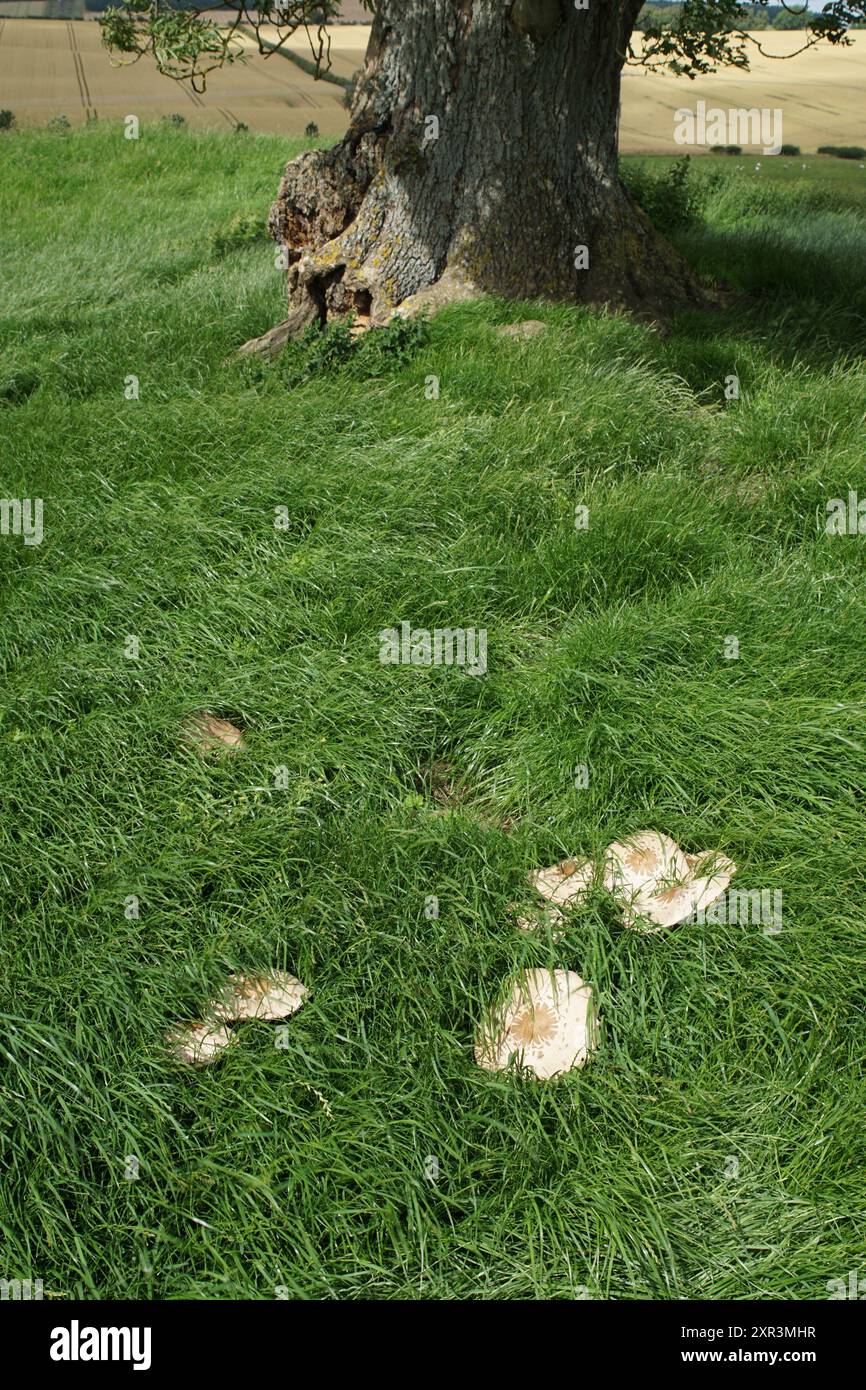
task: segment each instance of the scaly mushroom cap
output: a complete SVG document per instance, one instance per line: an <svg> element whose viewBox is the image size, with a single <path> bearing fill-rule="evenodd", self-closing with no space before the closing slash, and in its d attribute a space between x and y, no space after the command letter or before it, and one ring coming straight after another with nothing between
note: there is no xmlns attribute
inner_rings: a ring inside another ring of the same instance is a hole
<svg viewBox="0 0 866 1390"><path fill-rule="evenodd" d="M611 844L605 854L603 880L605 889L613 895L622 908L624 924L638 931L648 932L672 925L687 916L691 910L691 900L686 887L690 874L687 858L671 838L656 831L647 831L634 834L624 841ZM646 926L646 920L656 924L655 928Z"/></svg>
<svg viewBox="0 0 866 1390"><path fill-rule="evenodd" d="M207 711L202 711L191 716L185 723L181 731L183 740L201 754L234 752L242 750L245 746L241 730L229 722L219 718Z"/></svg>
<svg viewBox="0 0 866 1390"><path fill-rule="evenodd" d="M684 854L670 837L655 831L645 831L609 846L604 861L604 886L622 907L624 925L647 935L684 921L697 909L704 910L726 890L736 866L724 856L707 852L691 855Z"/></svg>
<svg viewBox="0 0 866 1390"><path fill-rule="evenodd" d="M475 1058L479 1066L489 1071L506 1070L512 1057L516 1057L519 1065L529 1069L540 1079L547 1079L583 1065L597 1044L597 1020L592 1003L592 991L574 971L534 969L524 972L504 1005L491 1011L480 1027L476 1037Z"/></svg>
<svg viewBox="0 0 866 1390"><path fill-rule="evenodd" d="M591 886L594 875L592 861L585 859L567 859L548 868L533 872L529 876L530 883L542 896L559 907L580 900L586 896Z"/></svg>
<svg viewBox="0 0 866 1390"><path fill-rule="evenodd" d="M236 1040L233 1034L224 1026L213 1019L180 1026L166 1035L166 1040L177 1058L185 1063L197 1066L209 1065L218 1060L224 1050Z"/></svg>
<svg viewBox="0 0 866 1390"><path fill-rule="evenodd" d="M222 999L216 1004L213 1011L214 1017L226 1022L235 1022L248 1019L272 1021L287 1017L299 1008L309 993L309 989L293 976L284 972L275 972L268 976L258 976L234 975L230 976Z"/></svg>
<svg viewBox="0 0 866 1390"><path fill-rule="evenodd" d="M193 1065L207 1065L217 1060L227 1046L237 1041L237 1035L227 1026L248 1019L271 1021L284 1018L296 1011L309 993L309 989L294 977L284 972L274 972L268 976L231 975L219 998L210 1005L205 1021L178 1026L166 1035L166 1040L178 1059Z"/></svg>

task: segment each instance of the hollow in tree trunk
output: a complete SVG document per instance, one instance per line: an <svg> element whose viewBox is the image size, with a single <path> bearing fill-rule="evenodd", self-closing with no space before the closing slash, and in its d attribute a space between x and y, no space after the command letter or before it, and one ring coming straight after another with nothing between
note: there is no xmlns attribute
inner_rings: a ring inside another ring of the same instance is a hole
<svg viewBox="0 0 866 1390"><path fill-rule="evenodd" d="M396 312L411 313L423 304L479 294L605 303L655 314L699 293L684 263L631 200L618 177L617 146L621 67L641 0L590 0L584 10L564 0L379 0L364 66L357 82L348 132L332 149L306 152L287 165L270 217L270 231L286 252L289 316L261 350L272 350L308 324L354 313L380 326Z"/></svg>

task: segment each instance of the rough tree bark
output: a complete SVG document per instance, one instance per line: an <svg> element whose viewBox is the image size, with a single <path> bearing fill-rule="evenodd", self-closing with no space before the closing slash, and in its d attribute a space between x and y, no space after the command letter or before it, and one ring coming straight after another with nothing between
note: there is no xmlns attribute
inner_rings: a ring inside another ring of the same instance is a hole
<svg viewBox="0 0 866 1390"><path fill-rule="evenodd" d="M268 224L288 260L289 314L284 324L249 347L271 352L308 324L355 312L380 326L396 312L411 313L421 305L486 292L513 298L555 298L604 303L655 313L698 292L683 262L630 200L617 175L617 135L621 65L641 0L589 0L587 9L577 9L573 0L380 0L346 136L330 150L307 152L287 165Z"/></svg>

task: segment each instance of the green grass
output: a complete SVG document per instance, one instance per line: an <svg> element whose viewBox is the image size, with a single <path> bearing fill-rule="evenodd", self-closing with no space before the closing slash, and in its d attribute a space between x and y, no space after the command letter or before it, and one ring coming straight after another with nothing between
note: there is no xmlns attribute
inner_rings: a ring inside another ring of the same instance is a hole
<svg viewBox="0 0 866 1390"><path fill-rule="evenodd" d="M444 311L403 355L373 348L302 380L304 347L269 371L225 361L235 346L279 318L283 291L269 242L254 235L292 147L277 139L146 127L138 144L101 126L1 138L3 495L45 498L45 542L1 538L3 807L0 825L3 1092L2 1276L42 1278L52 1297L270 1299L276 1296L407 1298L824 1299L827 1281L863 1268L864 666L866 540L823 534L825 501L865 485L866 226L847 200L823 210L735 208L736 190L677 235L703 270L744 293L722 311L677 317L669 332L568 307L481 302ZM510 911L530 869L648 826L736 859L739 887L783 890L784 931L705 924L650 938L619 931L603 899L571 917L562 941L517 932ZM594 987L603 1018L602 1046L588 1068L548 1085L478 1071L471 1056L474 1024L521 964L574 968ZM198 1013L230 969L288 968L313 990L278 1049L270 1025L246 1024L241 1043L214 1068L190 1074L164 1055L164 1029ZM488 676L379 665L378 631L399 622L488 628ZM248 751L210 764L183 753L176 731L188 712L205 707L244 724ZM467 799L448 811L423 789L437 761L466 781ZM526 346L497 337L493 327L531 315L549 330ZM740 401L724 404L724 378L739 375ZM574 531L578 503L590 506L589 530ZM723 658L726 635L739 636L739 660ZM124 1180L125 1155L141 1160L138 1179ZM578 763L590 765L589 788L573 787ZM140 639L139 661L123 657L128 634Z"/></svg>
<svg viewBox="0 0 866 1390"><path fill-rule="evenodd" d="M800 156L765 156L756 151L748 151L739 156L711 155L694 156L692 162L697 173L704 177L716 173L728 183L733 182L741 187L747 183L755 187L769 184L789 189L791 185L805 185L815 201L825 198L833 199L838 205L866 209L866 170L858 167L866 161L851 161L805 153ZM669 168L677 159L666 156L625 156L622 163L627 167L642 166L658 170ZM739 181L732 177L737 174L743 176Z"/></svg>

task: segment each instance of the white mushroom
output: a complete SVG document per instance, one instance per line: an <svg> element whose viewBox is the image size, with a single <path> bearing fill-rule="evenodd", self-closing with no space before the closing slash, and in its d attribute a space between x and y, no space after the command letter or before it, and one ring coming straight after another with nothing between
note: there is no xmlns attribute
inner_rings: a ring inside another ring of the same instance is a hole
<svg viewBox="0 0 866 1390"><path fill-rule="evenodd" d="M475 1059L480 1067L492 1071L506 1069L513 1057L521 1067L530 1069L539 1079L547 1079L583 1065L597 1045L598 1022L592 1003L592 991L574 971L534 969L523 973L505 1004L491 1011L476 1034Z"/></svg>
<svg viewBox="0 0 866 1390"><path fill-rule="evenodd" d="M689 887L692 898L692 910L705 912L728 888L731 878L737 871L737 865L725 856L714 852L702 852L694 855L686 855L692 877Z"/></svg>
<svg viewBox="0 0 866 1390"><path fill-rule="evenodd" d="M697 909L704 910L725 891L736 866L725 857L708 852L686 856L670 837L655 831L643 831L610 845L605 855L603 880L605 889L612 894L622 908L624 926L647 935L684 921Z"/></svg>
<svg viewBox="0 0 866 1390"><path fill-rule="evenodd" d="M672 838L655 831L643 831L628 837L625 841L612 843L607 849L604 860L603 883L622 908L624 924L639 931L651 932L680 921L691 912L691 900L684 886L690 876L688 861ZM657 925L653 928L641 923L639 919L647 919Z"/></svg>
<svg viewBox="0 0 866 1390"><path fill-rule="evenodd" d="M233 1034L223 1025L212 1018L203 1022L196 1022L180 1026L166 1035L166 1040L178 1059L188 1064L199 1066L209 1065L218 1060L224 1050L236 1040Z"/></svg>
<svg viewBox="0 0 866 1390"><path fill-rule="evenodd" d="M296 1011L309 993L309 989L294 977L284 972L274 972L268 976L231 975L219 998L210 1005L204 1021L179 1026L166 1035L168 1044L179 1059L195 1066L207 1065L217 1060L225 1048L237 1040L229 1025L248 1019L272 1021L284 1018Z"/></svg>
<svg viewBox="0 0 866 1390"><path fill-rule="evenodd" d="M295 1012L303 1003L309 992L308 988L293 976L284 972L274 972L268 976L233 975L229 977L223 996L213 1009L213 1017L225 1022L235 1022L248 1019L257 1019L269 1021L281 1019Z"/></svg>
<svg viewBox="0 0 866 1390"><path fill-rule="evenodd" d="M202 711L190 716L182 728L181 733L183 740L201 754L235 752L243 749L245 745L241 730L231 723L215 716L207 711Z"/></svg>
<svg viewBox="0 0 866 1390"><path fill-rule="evenodd" d="M533 887L544 897L558 906L563 906L585 898L592 884L594 873L592 862L588 859L567 859L548 868L532 872L528 878Z"/></svg>

